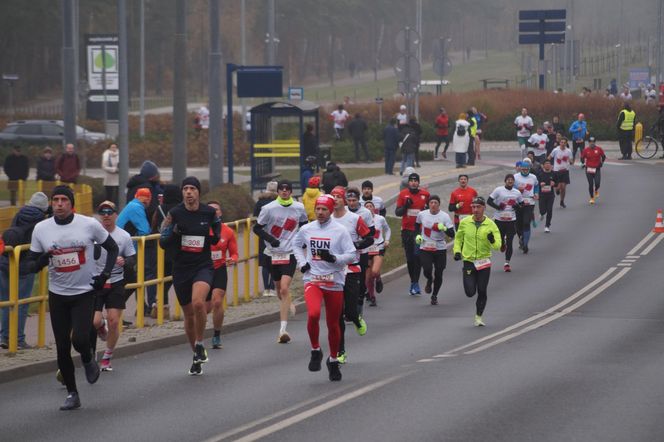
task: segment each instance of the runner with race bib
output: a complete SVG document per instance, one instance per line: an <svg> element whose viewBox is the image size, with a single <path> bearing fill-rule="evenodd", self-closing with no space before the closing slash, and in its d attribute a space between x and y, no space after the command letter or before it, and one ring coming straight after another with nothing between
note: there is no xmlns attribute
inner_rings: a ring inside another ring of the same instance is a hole
<svg viewBox="0 0 664 442"><path fill-rule="evenodd" d="M589 187L588 188L590 196L589 204L593 205L599 196L599 191L601 180L601 169L606 159L606 156L602 148L596 145L596 139L592 135L589 139L589 146L584 148L580 156L581 162L585 167L585 172Z"/></svg>
<svg viewBox="0 0 664 442"><path fill-rule="evenodd" d="M381 293L383 289L383 283L381 279L381 269L384 258L386 248L388 247L391 236L391 230L386 220L382 215L378 214L378 210L373 201L366 201L363 206L373 214L373 218L375 230L374 235L374 243L368 248L369 262L369 266L367 270L366 283L370 305L375 307L377 304L375 293Z"/></svg>
<svg viewBox="0 0 664 442"><path fill-rule="evenodd" d="M508 174L504 178L505 185L496 187L490 195L487 204L495 209L493 218L500 232L501 242L500 251L505 253L505 263L503 268L505 272L511 272L510 260L513 252L513 239L516 232L516 209L521 205L523 198L520 192L514 188L514 175Z"/></svg>
<svg viewBox="0 0 664 442"><path fill-rule="evenodd" d="M454 226L457 231L460 220L464 218L472 215L470 205L472 201L478 194L476 190L468 185L469 179L468 174L460 174L458 177L459 186L450 193L448 212L454 212Z"/></svg>
<svg viewBox="0 0 664 442"><path fill-rule="evenodd" d="M530 163L524 160L519 167L519 173L514 175L514 186L521 192L523 200L523 204L521 208L517 213L517 220L516 229L520 242L520 247L525 255L529 250L529 242L531 234L531 222L536 225L534 218L534 209L536 201L539 199L539 183L537 178L534 174L530 173Z"/></svg>

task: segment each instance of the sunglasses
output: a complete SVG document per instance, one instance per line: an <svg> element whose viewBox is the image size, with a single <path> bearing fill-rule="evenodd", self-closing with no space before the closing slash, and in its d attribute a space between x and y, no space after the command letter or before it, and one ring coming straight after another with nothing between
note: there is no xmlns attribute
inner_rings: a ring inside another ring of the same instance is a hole
<svg viewBox="0 0 664 442"><path fill-rule="evenodd" d="M103 216L105 215L109 216L115 213L116 212L112 209L102 209L98 211L98 214Z"/></svg>

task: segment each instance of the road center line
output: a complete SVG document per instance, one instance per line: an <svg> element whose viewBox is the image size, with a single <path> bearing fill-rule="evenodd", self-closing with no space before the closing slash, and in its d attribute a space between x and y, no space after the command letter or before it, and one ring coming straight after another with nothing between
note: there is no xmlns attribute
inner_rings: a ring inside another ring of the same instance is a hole
<svg viewBox="0 0 664 442"><path fill-rule="evenodd" d="M647 242L654 236L654 233L651 231L631 250L627 253L628 257L630 255L635 255L638 250Z"/></svg>
<svg viewBox="0 0 664 442"><path fill-rule="evenodd" d="M664 239L664 235L660 234L659 234L657 238L645 249L641 252L641 256L645 256L649 254L656 245Z"/></svg>

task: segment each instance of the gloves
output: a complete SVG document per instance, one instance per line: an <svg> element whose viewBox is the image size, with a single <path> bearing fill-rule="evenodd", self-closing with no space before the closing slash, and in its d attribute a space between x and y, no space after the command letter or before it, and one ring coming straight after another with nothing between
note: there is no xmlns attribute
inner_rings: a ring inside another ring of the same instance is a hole
<svg viewBox="0 0 664 442"><path fill-rule="evenodd" d="M311 269L311 267L309 263L307 263L299 270L303 273L305 273Z"/></svg>
<svg viewBox="0 0 664 442"><path fill-rule="evenodd" d="M96 290L101 290L106 282L110 276L110 274L103 272L98 275L94 276L92 279L91 286Z"/></svg>
<svg viewBox="0 0 664 442"><path fill-rule="evenodd" d="M413 205L413 200L411 198L407 197L405 200L404 205L404 207L408 208Z"/></svg>
<svg viewBox="0 0 664 442"><path fill-rule="evenodd" d="M492 244L496 243L495 242L495 238L492 232L489 232L487 236L488 241Z"/></svg>
<svg viewBox="0 0 664 442"><path fill-rule="evenodd" d="M279 247L280 243L281 242L277 239L273 237L269 240L269 244L273 247L275 248Z"/></svg>
<svg viewBox="0 0 664 442"><path fill-rule="evenodd" d="M415 241L417 245L420 245L422 243L423 239L421 235L419 233L417 236L416 234Z"/></svg>
<svg viewBox="0 0 664 442"><path fill-rule="evenodd" d="M447 230L446 226L442 223L436 223L438 224L434 224L434 228L433 230L437 231L444 232Z"/></svg>
<svg viewBox="0 0 664 442"><path fill-rule="evenodd" d="M323 260L327 262L333 263L336 262L336 257L330 253L330 251L326 249L319 249L317 253L319 257Z"/></svg>
<svg viewBox="0 0 664 442"><path fill-rule="evenodd" d="M462 257L460 252L456 252L454 255L454 260L457 261L461 260Z"/></svg>

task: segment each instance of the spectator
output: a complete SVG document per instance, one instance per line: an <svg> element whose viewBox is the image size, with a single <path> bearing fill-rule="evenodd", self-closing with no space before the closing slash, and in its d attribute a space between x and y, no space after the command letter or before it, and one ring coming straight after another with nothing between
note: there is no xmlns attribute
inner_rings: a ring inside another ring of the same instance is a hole
<svg viewBox="0 0 664 442"><path fill-rule="evenodd" d="M401 150L402 158L400 170L400 174L404 175L404 169L409 166L413 167L415 164L415 154L419 141L419 133L421 133L421 129L415 120L415 125L407 124L402 126L401 133L402 137L401 142Z"/></svg>
<svg viewBox="0 0 664 442"><path fill-rule="evenodd" d="M452 145L455 152L456 168L464 168L470 140L470 124L467 120L467 114L462 113L458 115L458 119L455 123L455 132L454 132Z"/></svg>
<svg viewBox="0 0 664 442"><path fill-rule="evenodd" d="M466 113L467 115L467 120L470 126L469 129L469 142L467 154L467 165L474 165L476 157L475 143L477 135L477 121L472 109L468 109Z"/></svg>
<svg viewBox="0 0 664 442"><path fill-rule="evenodd" d="M205 130L209 129L209 119L210 113L208 108L204 105L199 108L198 112L197 113L199 120L199 124L201 128L201 129Z"/></svg>
<svg viewBox="0 0 664 442"><path fill-rule="evenodd" d="M152 219L158 203L158 196L164 192L160 184L160 173L157 165L153 161L145 160L141 166L139 174L135 175L128 180L127 185L127 202L132 200L137 189L146 187L150 189L152 196L150 204L148 207L148 213L149 219Z"/></svg>
<svg viewBox="0 0 664 442"><path fill-rule="evenodd" d="M3 233L3 239L6 245L16 246L22 244L30 244L34 226L45 218L49 208L49 199L43 192L35 192L29 202L23 207L18 212L14 217L10 228ZM19 264L18 297L23 299L31 296L34 282L34 273L29 273L30 260L22 259ZM0 258L0 301L9 301L9 261L8 256L3 254ZM18 349L25 349L30 348L25 339L25 325L28 312L29 304L23 304L19 306L18 318ZM8 348L9 336L9 308L3 308L2 313L0 339L0 348Z"/></svg>
<svg viewBox="0 0 664 442"><path fill-rule="evenodd" d="M302 202L305 208L309 221L312 221L316 219L316 216L314 211L315 207L315 203L317 198L323 194L320 190L320 177L314 176L309 179L307 187L304 192L302 198Z"/></svg>
<svg viewBox="0 0 664 442"><path fill-rule="evenodd" d="M17 193L19 185L18 181L21 180L26 181L29 175L29 162L28 157L21 153L21 146L15 145L11 154L7 156L4 162L4 171L8 178L7 188L10 194L10 205L15 207L17 200L16 202Z"/></svg>
<svg viewBox="0 0 664 442"><path fill-rule="evenodd" d="M397 122L396 118L392 118L383 130L385 165L385 173L388 175L394 175L393 171L397 148L398 150L400 136L397 127Z"/></svg>
<svg viewBox="0 0 664 442"><path fill-rule="evenodd" d="M655 89L655 84L653 83L647 86L645 93L645 100L647 104L655 104L658 98L657 97L657 92Z"/></svg>
<svg viewBox="0 0 664 442"><path fill-rule="evenodd" d="M81 168L80 164L80 160L78 156L75 152L74 144L68 143L65 147L65 152L59 156L56 162L56 172L61 182L68 183L76 183L79 176Z"/></svg>
<svg viewBox="0 0 664 442"><path fill-rule="evenodd" d="M53 156L53 152L51 147L47 146L42 150L42 155L38 158L36 168L37 173L36 176L36 180L49 181L55 181L56 170L55 167L55 159Z"/></svg>
<svg viewBox="0 0 664 442"><path fill-rule="evenodd" d="M303 171L301 175L300 183L302 194L308 186L309 180L315 173L314 168L317 161L316 157L312 156L305 157L305 159Z"/></svg>
<svg viewBox="0 0 664 442"><path fill-rule="evenodd" d="M334 127L336 139L340 141L343 139L343 134L346 122L350 116L344 108L344 106L340 104L337 109L330 114L330 116L334 123Z"/></svg>
<svg viewBox="0 0 664 442"><path fill-rule="evenodd" d="M480 113L474 105L471 109L474 116L476 123L476 134L474 144L474 148L477 160L481 159L481 155L480 148L482 133L482 127L485 122L488 121L488 117L481 112Z"/></svg>
<svg viewBox="0 0 664 442"><path fill-rule="evenodd" d="M419 157L419 153L421 141L422 129L416 118L411 117L408 124L415 134L416 138L415 137L416 142L414 154L414 164L416 167L420 167Z"/></svg>
<svg viewBox="0 0 664 442"><path fill-rule="evenodd" d="M111 143L108 148L103 152L101 168L105 171L103 182L105 188L106 200L112 202L117 205L118 203L119 175L118 177L119 153L118 147L116 143Z"/></svg>
<svg viewBox="0 0 664 442"><path fill-rule="evenodd" d="M441 106L439 114L436 118L435 123L437 142L434 151L434 160L439 159L438 154L440 145L444 142L445 144L442 154L442 158L446 158L446 153L448 149L449 145L449 117L445 109Z"/></svg>
<svg viewBox="0 0 664 442"><path fill-rule="evenodd" d="M306 158L307 157L312 156L316 158L316 171L320 170L319 169L320 159L320 154L316 136L313 131L314 127L311 123L307 123L305 127L305 131L302 137L302 156Z"/></svg>
<svg viewBox="0 0 664 442"><path fill-rule="evenodd" d="M564 134L565 132L565 126L564 124L560 122L560 120L559 116L555 115L554 115L552 119L552 124L554 132Z"/></svg>
<svg viewBox="0 0 664 442"><path fill-rule="evenodd" d="M265 241L259 241L258 262L261 267L261 272L264 290L263 296L276 296L275 289L275 285L270 272L270 258L266 256L264 252L265 248ZM259 195L253 212L253 217L258 217L263 206L268 204L277 198L277 181L271 181L267 183L265 191Z"/></svg>
<svg viewBox="0 0 664 442"><path fill-rule="evenodd" d="M620 98L624 101L629 101L633 98L629 88L629 87L624 86L626 87L623 87L623 91L619 94L619 98Z"/></svg>
<svg viewBox="0 0 664 442"><path fill-rule="evenodd" d="M348 186L348 182L346 177L337 164L333 162L329 162L327 166L326 172L323 173L322 181L323 185L323 189L326 194L330 193L334 187L339 186L346 187Z"/></svg>
<svg viewBox="0 0 664 442"><path fill-rule="evenodd" d="M353 141L355 153L355 163L360 161L359 153L360 145L362 148L366 163L369 162L369 157L367 145L367 138L368 126L366 122L362 117L360 113L357 113L354 118L349 124L348 129Z"/></svg>
<svg viewBox="0 0 664 442"><path fill-rule="evenodd" d="M408 124L408 120L407 109L406 105L401 104L403 105L400 105L399 111L395 116L398 122L398 126L400 130Z"/></svg>

